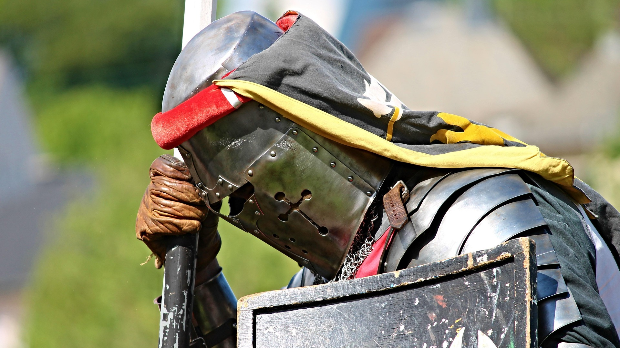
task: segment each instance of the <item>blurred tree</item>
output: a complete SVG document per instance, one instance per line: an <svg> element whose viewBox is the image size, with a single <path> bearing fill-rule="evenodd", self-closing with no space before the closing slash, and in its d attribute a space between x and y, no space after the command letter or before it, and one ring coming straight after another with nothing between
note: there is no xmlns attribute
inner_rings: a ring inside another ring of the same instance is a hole
<svg viewBox="0 0 620 348"><path fill-rule="evenodd" d="M65 171L77 163L90 165L98 179L98 189L95 197L83 197L70 204L66 211L48 224L56 233L42 253L36 266L28 298L30 307L26 337L31 347L67 348L76 347L142 347L156 345L158 333L158 311L151 301L161 293L162 271L154 268L152 263L139 267L151 251L134 237L134 228L137 208L148 181L148 166L162 151L152 140L149 125L151 116L157 111L154 100L160 100L147 89L117 90L100 86L71 89L35 104L38 115L37 126L44 142L57 161L65 164ZM294 262L251 235L222 222L220 229L224 245L218 257L237 296L284 287L298 268Z"/></svg>
<svg viewBox="0 0 620 348"><path fill-rule="evenodd" d="M82 197L46 225L55 232L36 264L28 298L30 309L25 336L31 347L140 347L156 344L159 318L152 301L161 291L162 272L150 265L138 266L150 252L144 245L136 240L133 232L137 207L148 181L148 167L152 160L163 152L154 142L150 134L150 119L158 110L164 85L173 62L180 51L183 14L183 0L45 0L0 0L0 45L9 48L18 59L27 79L28 89L35 114L35 124L43 147L65 171L78 166L89 166L97 177L97 194L93 197ZM297 269L296 264L250 235L223 223L221 230L224 243L220 257L234 291L239 296L282 287Z"/></svg>
<svg viewBox="0 0 620 348"><path fill-rule="evenodd" d="M172 0L108 0L104 1L62 0L0 0L0 45L7 46L18 57L29 79L52 79L57 86L66 87L85 83L100 82L116 86L147 85L162 89L174 60L180 51L183 11L183 2Z"/></svg>
<svg viewBox="0 0 620 348"><path fill-rule="evenodd" d="M605 31L618 24L620 17L620 0L492 0L492 4L499 15L504 18L515 33L522 41L547 74L553 79L559 79L572 71L576 64L592 47L596 39Z"/></svg>

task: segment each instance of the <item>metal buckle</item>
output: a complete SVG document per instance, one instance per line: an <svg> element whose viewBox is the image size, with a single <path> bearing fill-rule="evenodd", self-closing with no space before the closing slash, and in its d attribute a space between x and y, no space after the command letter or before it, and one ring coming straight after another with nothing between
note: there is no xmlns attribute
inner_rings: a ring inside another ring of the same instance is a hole
<svg viewBox="0 0 620 348"><path fill-rule="evenodd" d="M410 193L407 187L403 181L401 180L400 180L391 188L393 189L398 186L400 186L401 192L401 197L403 201L403 203L405 203L409 200L410 196Z"/></svg>

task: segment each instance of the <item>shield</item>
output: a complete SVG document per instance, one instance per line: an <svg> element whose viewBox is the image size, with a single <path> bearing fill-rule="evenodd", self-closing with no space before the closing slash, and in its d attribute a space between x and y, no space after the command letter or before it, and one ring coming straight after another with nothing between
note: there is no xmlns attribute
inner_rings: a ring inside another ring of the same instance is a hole
<svg viewBox="0 0 620 348"><path fill-rule="evenodd" d="M274 291L243 297L238 304L238 347L454 347L537 347L535 285L536 266L534 244L528 237L510 241L492 249L470 253L439 262L370 277L315 286Z"/></svg>

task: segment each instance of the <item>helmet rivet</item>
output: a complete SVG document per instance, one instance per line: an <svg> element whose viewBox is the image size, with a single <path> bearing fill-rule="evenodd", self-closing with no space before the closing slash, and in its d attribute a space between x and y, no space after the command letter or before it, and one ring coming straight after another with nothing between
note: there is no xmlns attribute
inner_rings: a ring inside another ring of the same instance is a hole
<svg viewBox="0 0 620 348"><path fill-rule="evenodd" d="M255 215L261 215L259 211L255 211Z"/></svg>
<svg viewBox="0 0 620 348"><path fill-rule="evenodd" d="M271 157L275 157L276 156L276 152L275 151L271 151L270 154Z"/></svg>
<svg viewBox="0 0 620 348"><path fill-rule="evenodd" d="M297 135L298 134L297 130L293 130L292 133L293 135Z"/></svg>
<svg viewBox="0 0 620 348"><path fill-rule="evenodd" d="M312 151L316 153L317 151L318 153L318 148L317 147L313 147L312 150Z"/></svg>
<svg viewBox="0 0 620 348"><path fill-rule="evenodd" d="M334 168L336 167L336 162L331 162L330 165L333 169Z"/></svg>
<svg viewBox="0 0 620 348"><path fill-rule="evenodd" d="M253 176L253 171L252 170L248 170L247 173L249 176Z"/></svg>
<svg viewBox="0 0 620 348"><path fill-rule="evenodd" d="M347 178L349 182L351 182L355 179L351 176L350 176Z"/></svg>
<svg viewBox="0 0 620 348"><path fill-rule="evenodd" d="M367 191L366 194L368 196L372 196L372 191Z"/></svg>
<svg viewBox="0 0 620 348"><path fill-rule="evenodd" d="M218 179L217 183L220 185L224 184L223 183L223 180L222 179Z"/></svg>
<svg viewBox="0 0 620 348"><path fill-rule="evenodd" d="M281 118L280 117L276 117L275 120L275 122L280 122L281 120Z"/></svg>
<svg viewBox="0 0 620 348"><path fill-rule="evenodd" d="M220 198L218 197L220 197L220 193L215 193L216 197Z"/></svg>
<svg viewBox="0 0 620 348"><path fill-rule="evenodd" d="M233 186L229 184L227 188L230 190L234 189L233 188Z"/></svg>

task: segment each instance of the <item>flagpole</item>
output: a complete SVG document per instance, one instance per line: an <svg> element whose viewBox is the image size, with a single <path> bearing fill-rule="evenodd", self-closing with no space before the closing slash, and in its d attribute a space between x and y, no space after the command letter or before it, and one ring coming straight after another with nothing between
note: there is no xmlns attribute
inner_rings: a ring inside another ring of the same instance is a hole
<svg viewBox="0 0 620 348"><path fill-rule="evenodd" d="M198 240L198 233L169 238L165 264L160 315L159 341L158 348L189 348L191 339L193 303L195 278L196 255ZM182 42L182 49L199 32L215 19L217 0L185 0L185 6ZM174 154L178 159L183 160L179 152L175 147Z"/></svg>

